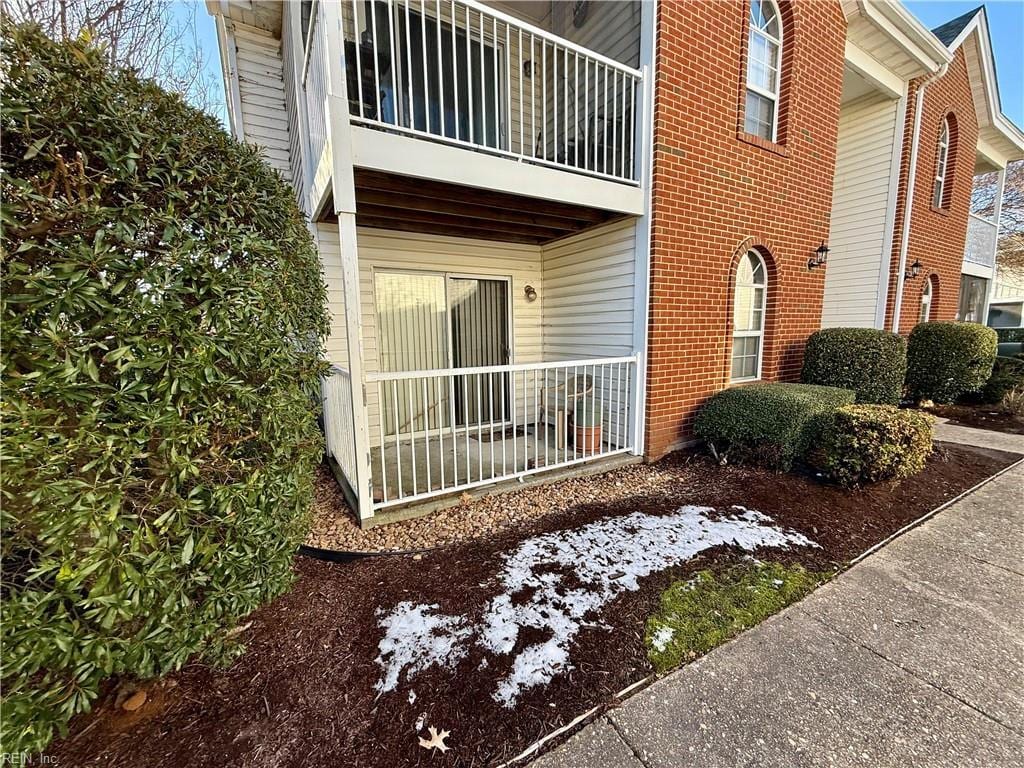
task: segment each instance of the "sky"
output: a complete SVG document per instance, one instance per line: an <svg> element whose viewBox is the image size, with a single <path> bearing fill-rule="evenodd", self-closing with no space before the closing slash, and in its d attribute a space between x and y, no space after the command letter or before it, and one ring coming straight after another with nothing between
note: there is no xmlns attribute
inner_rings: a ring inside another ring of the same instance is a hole
<svg viewBox="0 0 1024 768"><path fill-rule="evenodd" d="M1024 128L1024 41L1024 0L987 0L986 6L994 52L1003 113L1018 126ZM175 11L184 21L191 15L194 20L197 37L206 54L207 66L217 82L222 86L214 20L207 12L203 2L188 0L173 0ZM975 8L980 4L978 0L908 0L904 4L928 28L934 28ZM226 108L221 90L218 116L226 123Z"/></svg>

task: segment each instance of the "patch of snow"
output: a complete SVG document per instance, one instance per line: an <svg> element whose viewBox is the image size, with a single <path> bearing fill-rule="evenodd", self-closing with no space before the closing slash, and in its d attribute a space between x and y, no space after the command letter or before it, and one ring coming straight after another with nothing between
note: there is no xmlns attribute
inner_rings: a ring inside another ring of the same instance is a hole
<svg viewBox="0 0 1024 768"><path fill-rule="evenodd" d="M452 668L468 651L462 643L475 633L477 645L498 656L512 654L523 630L538 629L547 639L524 646L516 653L511 670L499 683L491 697L510 709L524 690L549 683L555 676L571 670L570 649L575 638L584 627L593 625L605 605L623 593L639 589L641 578L681 563L710 548L730 544L750 553L759 547L819 546L798 532L774 526L770 517L737 505L733 513L713 520L714 508L687 505L665 516L638 513L601 520L571 530L551 532L524 540L506 556L497 580L503 590L485 605L479 622L472 626L467 618L429 614L438 607L401 602L380 624L387 629L377 661L386 670L376 688L382 692L393 690L403 669L408 679L434 663Z"/></svg>
<svg viewBox="0 0 1024 768"><path fill-rule="evenodd" d="M383 670L382 676L374 686L381 693L394 690L398 683L401 672L406 669L406 679L410 679L417 673L435 665L452 669L466 655L467 650L463 642L472 634L463 617L432 613L439 606L422 604L416 605L409 601L403 601L378 623L386 632L378 647L379 654L375 661Z"/></svg>
<svg viewBox="0 0 1024 768"><path fill-rule="evenodd" d="M675 630L671 627L667 626L661 626L655 632L651 640L652 647L658 652L663 652L675 634Z"/></svg>

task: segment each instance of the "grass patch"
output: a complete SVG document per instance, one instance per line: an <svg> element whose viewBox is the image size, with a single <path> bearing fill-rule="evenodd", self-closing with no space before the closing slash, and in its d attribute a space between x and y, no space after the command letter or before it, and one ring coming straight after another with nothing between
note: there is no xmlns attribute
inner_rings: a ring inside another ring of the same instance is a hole
<svg viewBox="0 0 1024 768"><path fill-rule="evenodd" d="M798 565L786 566L780 564L747 562L716 573L708 569L698 572L690 580L674 582L662 595L659 609L646 622L645 640L648 655L657 672L661 673L692 660L806 595L829 578L832 574L811 572Z"/></svg>

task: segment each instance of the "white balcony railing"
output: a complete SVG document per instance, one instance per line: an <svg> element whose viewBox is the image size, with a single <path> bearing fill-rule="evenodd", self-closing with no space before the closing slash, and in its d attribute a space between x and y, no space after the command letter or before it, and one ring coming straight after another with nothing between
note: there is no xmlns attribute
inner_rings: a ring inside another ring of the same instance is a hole
<svg viewBox="0 0 1024 768"><path fill-rule="evenodd" d="M329 71L327 65L327 39L324 17L319 2L314 2L311 7L311 12L305 32L305 44L302 79L307 117L307 145L309 152L309 166L306 170L308 184L316 171L322 153L327 143L327 102L329 79Z"/></svg>
<svg viewBox="0 0 1024 768"><path fill-rule="evenodd" d="M538 363L375 374L367 374L368 386L376 389L375 447L371 450L374 508L378 509L627 452L633 447L635 356L548 363Z"/></svg>
<svg viewBox="0 0 1024 768"><path fill-rule="evenodd" d="M990 267L994 267L995 263L997 244L997 228L996 224L972 213L969 217L964 256L964 262Z"/></svg>
<svg viewBox="0 0 1024 768"><path fill-rule="evenodd" d="M637 106L643 95L643 73L471 0L345 0L342 4L345 70L352 123L378 128L622 182L636 183Z"/></svg>

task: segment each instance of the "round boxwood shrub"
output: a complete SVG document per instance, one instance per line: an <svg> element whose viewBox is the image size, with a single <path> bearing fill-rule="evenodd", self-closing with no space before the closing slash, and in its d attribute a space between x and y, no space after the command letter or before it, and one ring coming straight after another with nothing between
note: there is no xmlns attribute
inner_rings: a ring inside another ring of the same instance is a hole
<svg viewBox="0 0 1024 768"><path fill-rule="evenodd" d="M828 328L812 334L806 345L802 375L804 383L851 389L856 393L858 403L898 404L901 398L906 371L906 342L901 336L887 331L867 328Z"/></svg>
<svg viewBox="0 0 1024 768"><path fill-rule="evenodd" d="M997 334L991 329L976 323L942 322L927 322L916 325L909 336L908 347L907 389L912 397L918 400L932 400L939 403L952 403L962 394L979 391L991 376L997 350Z"/></svg>
<svg viewBox="0 0 1024 768"><path fill-rule="evenodd" d="M3 500L2 626L5 753L42 749L69 717L90 707L106 677L154 676L180 666L199 651L222 658L238 619L285 590L292 578L292 559L307 527L315 469L322 452L313 404L328 316L318 258L291 191L253 150L227 137L217 121L127 71L109 69L101 52L84 43L55 44L34 28L2 24L2 243Z"/></svg>
<svg viewBox="0 0 1024 768"><path fill-rule="evenodd" d="M727 389L711 397L698 414L694 427L696 435L705 440L719 458L762 465L771 468L787 470L801 460L827 427L832 414L840 406L854 403L855 396L852 391L829 387L787 383L757 383Z"/></svg>
<svg viewBox="0 0 1024 768"><path fill-rule="evenodd" d="M1007 394L1015 389L1024 388L1024 359L1013 357L996 356L992 374L980 392L973 399L985 404L998 404L1002 402Z"/></svg>
<svg viewBox="0 0 1024 768"><path fill-rule="evenodd" d="M921 471L933 449L933 420L931 416L916 411L881 405L854 405L839 408L835 413L832 423L810 455L810 462L834 482L850 487L880 481L906 478Z"/></svg>

